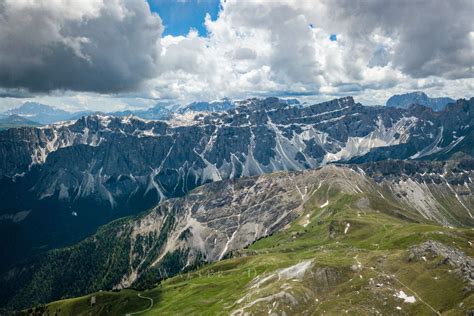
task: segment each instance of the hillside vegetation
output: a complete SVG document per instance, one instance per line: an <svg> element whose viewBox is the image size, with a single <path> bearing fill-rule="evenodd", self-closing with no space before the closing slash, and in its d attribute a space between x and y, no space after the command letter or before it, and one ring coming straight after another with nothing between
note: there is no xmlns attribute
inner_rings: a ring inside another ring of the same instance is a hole
<svg viewBox="0 0 474 316"><path fill-rule="evenodd" d="M378 314L383 315L465 315L474 309L473 282L472 274L474 229L443 226L410 216L405 217L393 200L387 199L388 191L349 193L328 181L309 193L299 216L283 229L257 241L244 249L229 252L224 260L211 264L205 264L195 271L185 272L156 284L152 289L142 292L128 290L94 293L87 296L54 302L46 306L49 315L108 315L145 310L150 307L150 301L142 297L152 298L154 306L140 315L205 315L222 314L243 315L247 313L260 315L277 314L340 315L346 313L354 315ZM90 305L91 296L96 296L96 304Z"/></svg>

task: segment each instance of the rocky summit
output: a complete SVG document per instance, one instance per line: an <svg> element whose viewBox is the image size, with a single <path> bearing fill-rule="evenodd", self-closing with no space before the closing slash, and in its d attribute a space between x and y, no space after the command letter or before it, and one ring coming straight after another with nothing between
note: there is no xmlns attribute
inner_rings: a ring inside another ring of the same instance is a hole
<svg viewBox="0 0 474 316"><path fill-rule="evenodd" d="M431 98L427 96L424 92L413 92L399 95L395 95L389 98L386 103L386 106L395 107L408 108L413 105L423 105L431 108L435 111L440 111L444 109L447 104L456 102L454 100L448 97Z"/></svg>

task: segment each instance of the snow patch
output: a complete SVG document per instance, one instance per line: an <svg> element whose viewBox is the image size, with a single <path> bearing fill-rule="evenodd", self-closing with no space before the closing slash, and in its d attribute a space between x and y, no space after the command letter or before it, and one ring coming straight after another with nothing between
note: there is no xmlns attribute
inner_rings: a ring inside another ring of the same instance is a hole
<svg viewBox="0 0 474 316"><path fill-rule="evenodd" d="M351 223L347 223L344 231L344 234L348 234L347 233L351 225L349 224Z"/></svg>
<svg viewBox="0 0 474 316"><path fill-rule="evenodd" d="M413 296L409 296L402 290L401 290L396 294L396 298L397 297L404 300L405 303L415 303L416 301L415 297Z"/></svg>
<svg viewBox="0 0 474 316"><path fill-rule="evenodd" d="M284 269L280 270L278 273L278 278L279 280L284 279L302 279L307 269L310 267L313 260L306 260L299 263Z"/></svg>
<svg viewBox="0 0 474 316"><path fill-rule="evenodd" d="M0 215L0 221L5 220L10 220L14 223L17 223L22 221L28 216L31 211L32 210L27 210L29 211L21 211L14 214L6 214Z"/></svg>

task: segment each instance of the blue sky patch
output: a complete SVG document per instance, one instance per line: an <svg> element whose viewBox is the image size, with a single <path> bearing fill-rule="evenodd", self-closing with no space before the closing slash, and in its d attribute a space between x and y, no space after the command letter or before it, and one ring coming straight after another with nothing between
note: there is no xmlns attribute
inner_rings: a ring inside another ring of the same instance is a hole
<svg viewBox="0 0 474 316"><path fill-rule="evenodd" d="M164 27L163 36L170 35L176 36L188 34L190 29L193 28L197 30L200 36L207 36L207 31L204 25L204 20L207 13L211 15L212 21L216 19L220 8L220 4L219 0L147 0L149 4L151 11L158 13L162 20Z"/></svg>
<svg viewBox="0 0 474 316"><path fill-rule="evenodd" d="M331 34L329 38L331 42L332 41L337 41L337 35L335 34Z"/></svg>

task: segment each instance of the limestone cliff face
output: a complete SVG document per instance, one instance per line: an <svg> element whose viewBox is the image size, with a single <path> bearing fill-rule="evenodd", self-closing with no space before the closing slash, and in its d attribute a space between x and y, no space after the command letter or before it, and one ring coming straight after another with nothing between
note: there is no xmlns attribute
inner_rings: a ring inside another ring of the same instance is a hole
<svg viewBox="0 0 474 316"><path fill-rule="evenodd" d="M201 184L216 180L258 175L278 171L294 171L318 167L329 162L351 160L359 162L389 159L417 159L450 153L462 148L466 151L472 143L473 100L461 100L444 111L436 113L422 106L414 107L408 110L388 107L367 107L356 103L349 97L310 106L291 106L276 98L243 100L238 107L221 113L185 114L183 120L167 121L145 121L134 117L123 118L108 116L86 116L74 122L54 125L40 129L24 128L0 132L0 177L7 181L22 183L32 191L32 199L52 199L71 203L83 200L101 201L109 208L126 205L131 196L151 195L154 202L183 194Z"/></svg>

